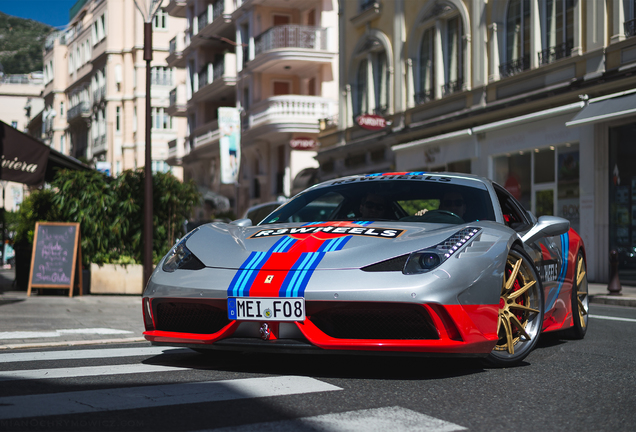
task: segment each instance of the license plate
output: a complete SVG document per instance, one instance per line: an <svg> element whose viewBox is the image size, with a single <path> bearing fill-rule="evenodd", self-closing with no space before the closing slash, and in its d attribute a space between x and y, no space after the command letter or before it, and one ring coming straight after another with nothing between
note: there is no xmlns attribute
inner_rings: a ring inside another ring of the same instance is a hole
<svg viewBox="0 0 636 432"><path fill-rule="evenodd" d="M233 320L274 321L305 321L305 305L304 298L280 298L232 297L227 299L228 319Z"/></svg>

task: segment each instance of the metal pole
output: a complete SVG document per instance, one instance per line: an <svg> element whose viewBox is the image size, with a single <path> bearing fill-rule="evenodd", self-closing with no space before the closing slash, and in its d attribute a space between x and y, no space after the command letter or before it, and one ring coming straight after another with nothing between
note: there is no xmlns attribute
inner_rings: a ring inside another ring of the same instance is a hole
<svg viewBox="0 0 636 432"><path fill-rule="evenodd" d="M143 252L144 265L143 290L149 280L153 270L153 188L151 164L151 95L151 72L152 50L152 22L146 22L144 25L144 59L146 63L146 118L145 141L144 192L144 254Z"/></svg>

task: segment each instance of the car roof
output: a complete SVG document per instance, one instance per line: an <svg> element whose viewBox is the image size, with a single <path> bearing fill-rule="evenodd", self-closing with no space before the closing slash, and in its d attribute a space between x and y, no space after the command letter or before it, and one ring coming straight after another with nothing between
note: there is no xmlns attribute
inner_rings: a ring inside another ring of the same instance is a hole
<svg viewBox="0 0 636 432"><path fill-rule="evenodd" d="M441 177L456 179L465 185L470 186L475 186L475 183L479 183L483 186L493 185L490 179L484 177L472 174L457 173L451 172L434 172L412 171L410 172L391 172L367 174L360 174L327 180L311 187L309 189L326 187L343 182L354 182L361 179L368 180L371 176L379 179L414 180L420 180L428 177L437 178L443 178Z"/></svg>

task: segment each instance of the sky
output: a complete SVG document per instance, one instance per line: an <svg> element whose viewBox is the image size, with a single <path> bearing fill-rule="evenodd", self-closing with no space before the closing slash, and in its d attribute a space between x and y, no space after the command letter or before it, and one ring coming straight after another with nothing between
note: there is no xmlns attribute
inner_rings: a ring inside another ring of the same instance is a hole
<svg viewBox="0 0 636 432"><path fill-rule="evenodd" d="M36 20L48 24L55 27L62 27L69 23L69 12L71 8L78 0L0 0L0 11L6 14Z"/></svg>

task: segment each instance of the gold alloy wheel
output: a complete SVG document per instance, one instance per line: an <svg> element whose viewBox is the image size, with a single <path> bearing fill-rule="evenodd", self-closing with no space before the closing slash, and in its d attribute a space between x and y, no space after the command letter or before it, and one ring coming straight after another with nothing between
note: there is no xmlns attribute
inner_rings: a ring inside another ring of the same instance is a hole
<svg viewBox="0 0 636 432"><path fill-rule="evenodd" d="M533 336L529 335L526 330L530 319L534 314L539 314L539 310L532 307L532 293L539 288L533 272L529 270L523 258L514 256L510 253L507 260L506 269L500 299L497 329L499 341L495 347L495 351L506 351L511 355L515 353L515 347L522 337L526 340L531 340Z"/></svg>
<svg viewBox="0 0 636 432"><path fill-rule="evenodd" d="M586 271L584 262L583 257L579 254L577 265L577 271L576 284L577 292L578 314L580 322L581 328L584 329L586 328L586 324L585 317L587 314L587 306L586 308L588 294L587 289L587 282ZM581 283L586 282L583 284Z"/></svg>

